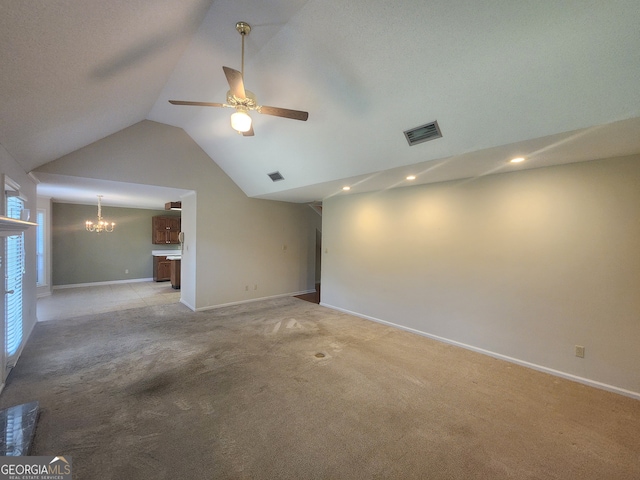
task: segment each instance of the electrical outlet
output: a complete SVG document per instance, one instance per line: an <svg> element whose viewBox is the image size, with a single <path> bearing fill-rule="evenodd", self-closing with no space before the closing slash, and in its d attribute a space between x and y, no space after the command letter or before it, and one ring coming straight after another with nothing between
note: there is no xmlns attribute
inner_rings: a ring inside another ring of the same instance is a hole
<svg viewBox="0 0 640 480"><path fill-rule="evenodd" d="M575 345L575 356L580 358L584 358L585 354L585 346Z"/></svg>
<svg viewBox="0 0 640 480"><path fill-rule="evenodd" d="M125 269L125 274L128 274L129 272L129 270L127 269Z"/></svg>
<svg viewBox="0 0 640 480"><path fill-rule="evenodd" d="M245 287L245 291L249 291L249 287L247 284Z"/></svg>
<svg viewBox="0 0 640 480"><path fill-rule="evenodd" d="M282 248L283 251L286 251L287 250L287 246L285 243Z"/></svg>

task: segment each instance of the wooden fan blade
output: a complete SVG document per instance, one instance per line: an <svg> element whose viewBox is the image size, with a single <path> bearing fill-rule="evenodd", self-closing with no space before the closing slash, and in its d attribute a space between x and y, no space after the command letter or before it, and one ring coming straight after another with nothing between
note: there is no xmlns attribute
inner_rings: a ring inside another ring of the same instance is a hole
<svg viewBox="0 0 640 480"><path fill-rule="evenodd" d="M265 106L261 106L258 110L260 113L270 115L293 119L297 120L306 121L308 118L308 112L286 109L277 107Z"/></svg>
<svg viewBox="0 0 640 480"><path fill-rule="evenodd" d="M219 103L203 102L189 101L169 100L169 103L176 105L198 106L221 107L225 107L226 105Z"/></svg>
<svg viewBox="0 0 640 480"><path fill-rule="evenodd" d="M254 136L254 133L253 126L252 124L249 131L245 132L242 133L243 136Z"/></svg>
<svg viewBox="0 0 640 480"><path fill-rule="evenodd" d="M240 99L245 99L246 95L241 72L223 65L223 69L229 85L231 93L235 96Z"/></svg>

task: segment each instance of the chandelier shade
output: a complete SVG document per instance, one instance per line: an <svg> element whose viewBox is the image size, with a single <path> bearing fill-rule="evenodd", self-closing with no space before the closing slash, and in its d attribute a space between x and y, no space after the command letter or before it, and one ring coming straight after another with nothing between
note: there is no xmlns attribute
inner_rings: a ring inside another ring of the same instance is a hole
<svg viewBox="0 0 640 480"><path fill-rule="evenodd" d="M105 232L110 233L114 231L115 223L113 222L108 222L103 219L101 213L101 201L102 195L98 195L98 209L97 222L95 222L88 220L85 223L85 229L90 232L94 232L99 233Z"/></svg>

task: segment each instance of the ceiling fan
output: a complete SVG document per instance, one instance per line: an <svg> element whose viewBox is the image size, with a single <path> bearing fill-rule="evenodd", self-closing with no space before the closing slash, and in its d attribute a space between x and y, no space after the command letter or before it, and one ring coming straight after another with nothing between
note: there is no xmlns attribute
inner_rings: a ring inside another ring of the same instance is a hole
<svg viewBox="0 0 640 480"><path fill-rule="evenodd" d="M227 94L226 103L218 103L174 100L168 100L172 105L201 106L233 108L237 111L231 115L231 125L236 131L244 136L254 136L254 131L252 125L252 120L248 113L250 111L257 111L258 113L304 121L308 120L308 112L268 106L259 105L255 95L244 87L244 39L251 29L250 25L245 22L237 22L236 27L242 38L242 65L241 72L223 65L223 70L230 88Z"/></svg>

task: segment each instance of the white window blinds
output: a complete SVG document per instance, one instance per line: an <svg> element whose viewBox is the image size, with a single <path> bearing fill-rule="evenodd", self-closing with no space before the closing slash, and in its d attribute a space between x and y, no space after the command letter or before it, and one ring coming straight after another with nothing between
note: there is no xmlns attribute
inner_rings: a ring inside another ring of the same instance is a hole
<svg viewBox="0 0 640 480"><path fill-rule="evenodd" d="M6 273L5 280L5 306L6 318L5 351L8 358L16 354L22 341L23 330L22 301L22 291L24 268L24 233L17 235L7 236L5 244ZM19 219L24 205L23 200L16 196L7 196L7 217Z"/></svg>
<svg viewBox="0 0 640 480"><path fill-rule="evenodd" d="M37 286L47 285L46 276L45 263L46 259L45 244L45 209L37 209L36 223L39 225L36 228L36 255L37 277Z"/></svg>

